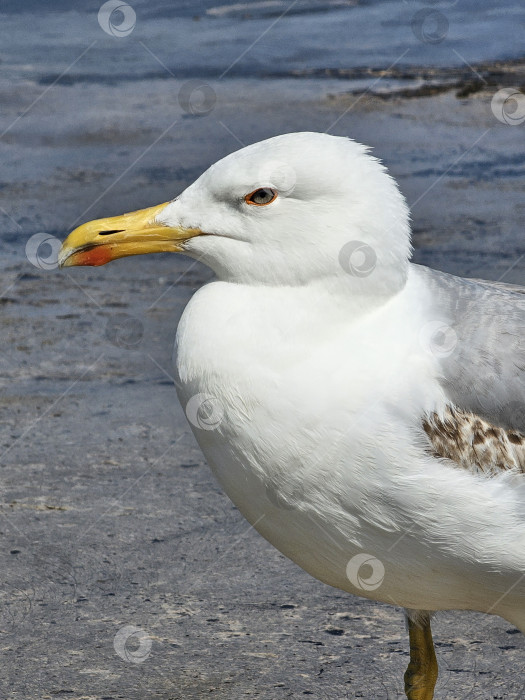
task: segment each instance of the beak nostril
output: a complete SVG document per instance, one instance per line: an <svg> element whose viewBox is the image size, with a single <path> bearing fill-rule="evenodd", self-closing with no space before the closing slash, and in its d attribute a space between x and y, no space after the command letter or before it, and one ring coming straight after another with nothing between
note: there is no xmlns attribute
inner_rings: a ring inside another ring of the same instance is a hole
<svg viewBox="0 0 525 700"><path fill-rule="evenodd" d="M108 230L100 231L99 230L98 235L108 235L121 232L124 231L120 229L116 229L114 230Z"/></svg>

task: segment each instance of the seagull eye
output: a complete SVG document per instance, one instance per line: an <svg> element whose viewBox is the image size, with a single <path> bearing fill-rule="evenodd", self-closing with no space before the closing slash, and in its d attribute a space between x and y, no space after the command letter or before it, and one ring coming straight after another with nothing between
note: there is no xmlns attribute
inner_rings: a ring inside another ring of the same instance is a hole
<svg viewBox="0 0 525 700"><path fill-rule="evenodd" d="M263 206L271 203L275 200L277 196L277 192L273 189L269 188L259 188L248 194L244 197L245 203L258 206Z"/></svg>

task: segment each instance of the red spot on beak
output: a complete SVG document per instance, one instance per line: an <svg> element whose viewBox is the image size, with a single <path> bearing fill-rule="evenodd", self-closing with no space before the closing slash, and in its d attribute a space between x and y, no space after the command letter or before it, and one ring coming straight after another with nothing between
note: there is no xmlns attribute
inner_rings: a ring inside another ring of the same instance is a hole
<svg viewBox="0 0 525 700"><path fill-rule="evenodd" d="M87 250L75 252L71 257L71 262L76 266L100 266L109 262L114 258L111 254L111 247L106 245L100 245Z"/></svg>

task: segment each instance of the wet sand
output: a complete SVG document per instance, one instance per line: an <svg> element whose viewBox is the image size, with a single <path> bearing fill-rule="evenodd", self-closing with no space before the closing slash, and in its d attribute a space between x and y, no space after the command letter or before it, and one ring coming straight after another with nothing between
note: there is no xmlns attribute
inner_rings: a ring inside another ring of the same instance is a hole
<svg viewBox="0 0 525 700"><path fill-rule="evenodd" d="M171 351L177 319L193 291L212 276L204 267L176 255L121 260L101 269L40 270L24 259L25 240L39 230L61 237L78 221L159 203L174 196L212 162L239 146L285 131L328 130L369 143L389 167L413 207L415 260L457 274L525 284L523 128L501 124L491 111L492 86L459 99L453 90L415 99L355 93L340 77L319 83L285 78L254 83L246 79L210 82L218 100L207 116L190 116L177 102L181 81L155 81L112 86L74 84L51 90L38 107L38 123L21 120L6 136L2 170L3 244L1 366L2 580L2 664L0 698L138 699L256 698L403 698L402 678L409 656L401 610L341 593L311 579L250 529L213 479L189 431L171 380ZM439 615L433 626L441 671L436 698L450 700L524 697L525 638L502 619L455 611ZM127 624L143 629L153 645L140 664L124 660L114 650L115 635ZM3 119L12 121L41 91L41 85L13 92Z"/></svg>

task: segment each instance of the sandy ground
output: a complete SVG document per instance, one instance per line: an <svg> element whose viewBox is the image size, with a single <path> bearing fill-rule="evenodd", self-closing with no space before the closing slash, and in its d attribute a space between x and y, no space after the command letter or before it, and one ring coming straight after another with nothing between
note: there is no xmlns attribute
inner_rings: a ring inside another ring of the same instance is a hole
<svg viewBox="0 0 525 700"><path fill-rule="evenodd" d="M211 276L206 269L181 257L165 256L123 260L101 269L41 270L26 261L23 252L28 235L42 230L62 237L76 221L153 204L171 198L211 162L242 144L292 129L330 130L372 144L397 178L413 209L417 261L458 274L525 283L523 128L498 123L489 107L491 94L480 92L461 101L451 92L415 100L346 96L342 80L327 84L332 97L316 95L302 82L255 88L241 81L216 90L219 100L207 117L191 117L179 107L176 86L158 83L127 87L72 85L50 93L38 108L38 129L23 120L10 133L0 192L5 237L0 368L2 385L0 474L3 482L0 512L2 589L0 697L24 700L35 698L107 699L288 698L403 698L402 677L409 655L401 610L346 595L316 582L277 552L250 528L214 481L188 429L171 380L171 350L177 320L191 293ZM455 612L438 615L433 627L441 671L436 697L440 700L522 699L525 695L525 639L500 618ZM30 88L10 101L14 114L35 99ZM130 625L140 629L124 646ZM283 110L283 87L290 98ZM57 135L57 109L62 127Z"/></svg>

